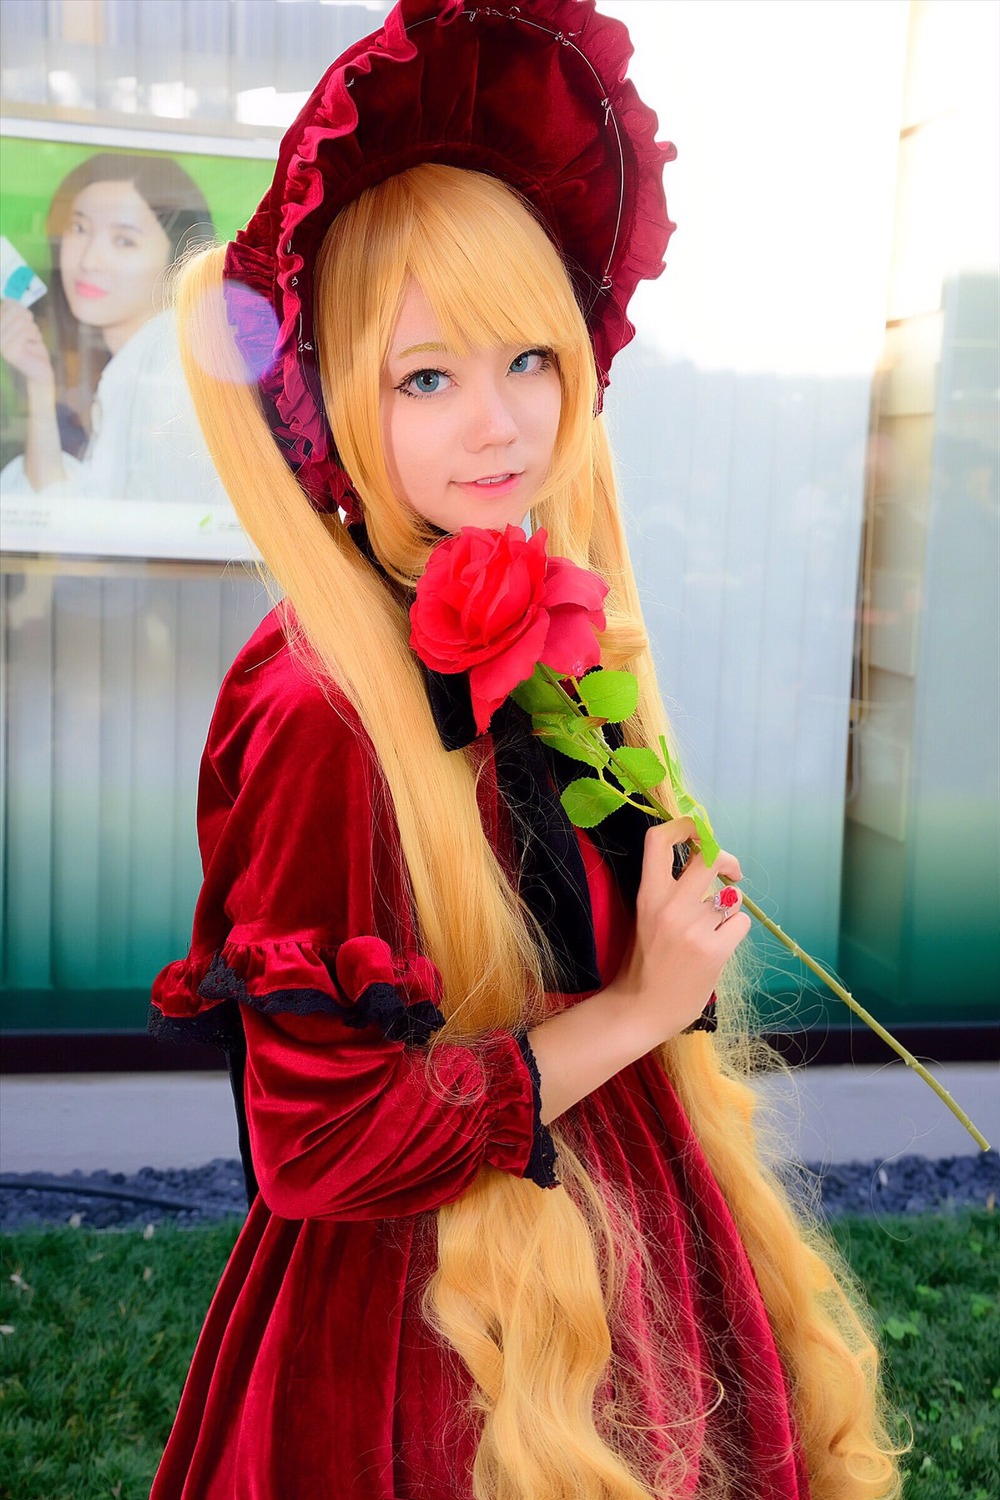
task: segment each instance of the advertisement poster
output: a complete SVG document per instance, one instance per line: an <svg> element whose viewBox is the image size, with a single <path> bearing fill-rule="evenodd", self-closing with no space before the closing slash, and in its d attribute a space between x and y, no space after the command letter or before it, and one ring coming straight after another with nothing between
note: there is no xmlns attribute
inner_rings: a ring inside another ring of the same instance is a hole
<svg viewBox="0 0 1000 1500"><path fill-rule="evenodd" d="M150 135L148 148L130 133L128 150L114 143L117 134L57 127L5 121L0 154L0 546L4 554L231 561L255 556L209 460L185 384L167 289L173 264L195 246L229 239L245 224L268 185L274 162L261 154L271 143L251 143L257 154L236 154L248 143Z"/></svg>

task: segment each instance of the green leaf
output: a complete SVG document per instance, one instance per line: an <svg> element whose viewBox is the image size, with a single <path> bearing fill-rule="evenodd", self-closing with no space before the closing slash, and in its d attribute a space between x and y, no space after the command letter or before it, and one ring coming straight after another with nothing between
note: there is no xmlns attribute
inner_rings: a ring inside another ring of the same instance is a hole
<svg viewBox="0 0 1000 1500"><path fill-rule="evenodd" d="M520 707L531 714L542 713L555 713L567 714L572 712L571 706L566 701L561 691L542 675L540 668L536 666L530 678L518 685L510 695Z"/></svg>
<svg viewBox="0 0 1000 1500"><path fill-rule="evenodd" d="M591 778L579 778L568 784L561 794L560 801L570 820L575 826L586 828L595 826L624 803L622 795L604 782Z"/></svg>
<svg viewBox="0 0 1000 1500"><path fill-rule="evenodd" d="M542 725L535 729L535 735L545 743L568 757L600 769L607 765L609 758L609 752L594 744L591 736L585 737L573 734L566 724L548 726Z"/></svg>
<svg viewBox="0 0 1000 1500"><path fill-rule="evenodd" d="M567 708L560 711L539 712L532 715L533 726L537 729L556 728L577 736L588 732L604 744L602 729L606 721L587 715L582 708Z"/></svg>
<svg viewBox="0 0 1000 1500"><path fill-rule="evenodd" d="M693 818L701 852L706 865L711 865L720 853L720 846L706 818L696 813Z"/></svg>
<svg viewBox="0 0 1000 1500"><path fill-rule="evenodd" d="M675 795L679 798L686 795L679 769L674 759L670 756L665 737L661 735L659 739L662 754Z"/></svg>
<svg viewBox="0 0 1000 1500"><path fill-rule="evenodd" d="M532 716L532 727L537 731L546 730L573 733L578 717L575 712L569 711L536 712Z"/></svg>
<svg viewBox="0 0 1000 1500"><path fill-rule="evenodd" d="M628 783L622 781L622 777L618 776L619 781L630 791L633 786L644 792L660 784L666 775L665 767L655 752L647 748L624 747L614 752L614 764L611 769L616 776L620 766L627 775Z"/></svg>
<svg viewBox="0 0 1000 1500"><path fill-rule="evenodd" d="M634 674L624 671L601 669L589 674L578 683L579 697L591 714L611 722L620 722L626 719L635 711L638 701L638 684Z"/></svg>
<svg viewBox="0 0 1000 1500"><path fill-rule="evenodd" d="M911 1319L900 1319L894 1316L887 1319L884 1325L884 1329L888 1336L896 1341L901 1341L910 1336L919 1337L921 1331Z"/></svg>

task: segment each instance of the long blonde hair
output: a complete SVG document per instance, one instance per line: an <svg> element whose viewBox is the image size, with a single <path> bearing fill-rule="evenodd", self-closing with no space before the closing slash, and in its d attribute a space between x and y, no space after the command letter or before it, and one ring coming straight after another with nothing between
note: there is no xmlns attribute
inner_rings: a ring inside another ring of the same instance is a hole
<svg viewBox="0 0 1000 1500"><path fill-rule="evenodd" d="M562 381L562 412L551 472L532 515L549 530L551 550L599 572L610 585L602 659L631 667L640 681L640 707L624 729L629 744L649 744L668 731L637 597L602 422L594 418L595 376L590 343L565 270L548 237L516 195L493 177L449 167L423 164L364 192L331 226L316 267L316 322L324 396L337 446L360 497L374 549L385 570L403 583L420 576L431 540L419 518L392 492L380 447L378 379L408 277L420 285L450 346L543 345L554 350ZM291 605L316 671L348 695L378 755L395 810L422 944L443 975L444 1040L472 1045L491 1029L529 1026L545 1014L544 973L535 932L483 832L476 801L475 756L442 750L398 598L361 556L338 518L316 515L276 448L225 319L221 294L223 252L211 250L187 265L178 285L178 306L185 366L209 447L241 520ZM462 1358L473 1379L472 1412L479 1431L473 1490L483 1500L670 1500L683 1480L685 1443L676 1440L677 1464L655 1470L625 1401L608 1402L616 1349L628 1341L618 1313L624 1269L643 1258L632 1211L593 1179L572 1141L572 1110L556 1133L563 1186L552 1191L487 1167L462 1199L438 1211L438 1267L425 1295L425 1315ZM900 1495L900 1481L880 1395L877 1352L859 1299L845 1289L846 1273L829 1245L801 1222L759 1148L755 1094L745 1077L753 1061L741 1000L723 985L721 1033L688 1035L657 1053L681 1100L742 1235L782 1355L815 1500L863 1500ZM713 1498L725 1494L729 1455L717 1454L710 1481ZM670 1362L671 1309L660 1306L661 1358ZM705 1417L693 1397L681 1425ZM678 1369L678 1388L697 1389L688 1372Z"/></svg>

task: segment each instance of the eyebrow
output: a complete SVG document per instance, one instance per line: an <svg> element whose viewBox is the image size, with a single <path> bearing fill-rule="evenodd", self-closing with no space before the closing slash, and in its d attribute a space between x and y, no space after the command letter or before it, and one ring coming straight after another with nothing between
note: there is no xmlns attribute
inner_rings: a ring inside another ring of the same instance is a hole
<svg viewBox="0 0 1000 1500"><path fill-rule="evenodd" d="M125 230L129 232L144 236L148 232L137 224L129 222L119 222L112 223L109 227L114 230ZM74 209L71 214L71 218L83 220L88 223L92 222L89 216L82 211Z"/></svg>
<svg viewBox="0 0 1000 1500"><path fill-rule="evenodd" d="M448 346L438 342L423 342L396 352L392 357L396 359L402 359L414 354L432 352L449 353Z"/></svg>

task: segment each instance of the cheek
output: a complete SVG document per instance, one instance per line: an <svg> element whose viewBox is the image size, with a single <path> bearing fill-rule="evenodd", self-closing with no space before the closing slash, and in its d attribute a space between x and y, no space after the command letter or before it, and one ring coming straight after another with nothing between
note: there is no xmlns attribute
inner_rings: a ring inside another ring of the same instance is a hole
<svg viewBox="0 0 1000 1500"><path fill-rule="evenodd" d="M392 490L400 500L412 500L420 480L419 456L414 452L415 426L413 416L401 399L393 393L396 399L392 401L382 422L383 452L387 476Z"/></svg>
<svg viewBox="0 0 1000 1500"><path fill-rule="evenodd" d="M441 451L440 434L435 433L435 425L421 402L398 397L389 425L386 452L387 462L394 482L401 481L404 486L418 484L428 475Z"/></svg>
<svg viewBox="0 0 1000 1500"><path fill-rule="evenodd" d="M115 278L120 285L132 287L142 291L152 288L166 269L166 261L157 256L143 255L137 256L133 253L119 251L114 258Z"/></svg>
<svg viewBox="0 0 1000 1500"><path fill-rule="evenodd" d="M59 262L60 270L64 271L68 268L74 268L78 262L80 241L78 237L67 236L62 239L60 243Z"/></svg>

